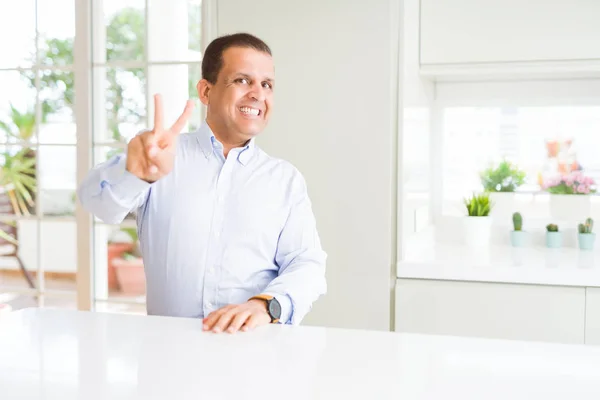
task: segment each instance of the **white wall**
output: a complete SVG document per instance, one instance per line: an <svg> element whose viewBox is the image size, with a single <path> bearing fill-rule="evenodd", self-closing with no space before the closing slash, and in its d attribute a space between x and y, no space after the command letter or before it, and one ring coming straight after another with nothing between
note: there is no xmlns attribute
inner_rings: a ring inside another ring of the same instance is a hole
<svg viewBox="0 0 600 400"><path fill-rule="evenodd" d="M264 39L273 49L276 69L276 110L269 127L259 140L259 145L272 155L289 160L301 170L307 181L323 245L329 255L327 277L329 288L328 294L316 303L304 323L340 327L388 330L390 326L392 271L396 252L395 233L398 90L398 32L401 19L400 0L375 0L367 2L358 0L307 0L300 2L273 0L255 0L250 6L244 0L218 0L218 34L248 31Z"/></svg>

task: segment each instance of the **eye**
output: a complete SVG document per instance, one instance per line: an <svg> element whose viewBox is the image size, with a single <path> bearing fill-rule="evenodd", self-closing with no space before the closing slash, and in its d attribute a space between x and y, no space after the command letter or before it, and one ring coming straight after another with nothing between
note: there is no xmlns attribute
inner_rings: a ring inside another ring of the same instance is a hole
<svg viewBox="0 0 600 400"><path fill-rule="evenodd" d="M263 82L262 86L264 87L262 88L271 89L272 91L273 87L272 84L268 82Z"/></svg>
<svg viewBox="0 0 600 400"><path fill-rule="evenodd" d="M235 80L235 82L245 84L249 84L249 80L246 78L239 78Z"/></svg>

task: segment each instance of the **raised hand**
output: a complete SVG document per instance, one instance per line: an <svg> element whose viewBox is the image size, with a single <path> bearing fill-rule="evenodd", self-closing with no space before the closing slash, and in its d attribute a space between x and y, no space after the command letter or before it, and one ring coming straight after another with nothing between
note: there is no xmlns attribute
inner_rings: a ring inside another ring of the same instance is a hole
<svg viewBox="0 0 600 400"><path fill-rule="evenodd" d="M163 113L162 98L159 93L154 96L155 109L154 122L154 128L136 136L129 142L127 150L127 156L126 169L131 173L141 179L150 182L155 182L170 173L173 167L176 150L177 137L182 131L194 108L194 104L192 100L188 100L183 112L174 124L166 130L163 125Z"/></svg>

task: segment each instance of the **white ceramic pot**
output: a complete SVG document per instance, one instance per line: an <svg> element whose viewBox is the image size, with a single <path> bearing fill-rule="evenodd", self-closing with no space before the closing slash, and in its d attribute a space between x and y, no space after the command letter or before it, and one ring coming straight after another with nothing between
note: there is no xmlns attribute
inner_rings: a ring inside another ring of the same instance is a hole
<svg viewBox="0 0 600 400"><path fill-rule="evenodd" d="M490 192L490 200L493 204L490 215L492 216L495 222L504 225L512 225L512 216L514 212L518 211L516 206L515 195L514 193L498 192Z"/></svg>
<svg viewBox="0 0 600 400"><path fill-rule="evenodd" d="M483 247L488 246L490 242L492 219L491 217L476 217L466 216L463 220L463 236L465 245L472 247Z"/></svg>

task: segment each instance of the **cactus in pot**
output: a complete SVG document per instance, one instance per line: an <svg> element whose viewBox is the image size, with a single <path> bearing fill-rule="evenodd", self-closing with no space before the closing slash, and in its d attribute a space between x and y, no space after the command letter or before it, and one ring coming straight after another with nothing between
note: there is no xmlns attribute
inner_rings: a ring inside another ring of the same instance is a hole
<svg viewBox="0 0 600 400"><path fill-rule="evenodd" d="M580 223L578 226L578 236L579 248L582 250L593 250L594 246L595 238L596 234L593 232L593 227L594 223L592 218L587 218L584 223Z"/></svg>
<svg viewBox="0 0 600 400"><path fill-rule="evenodd" d="M547 232L559 232L559 230L558 225L554 224L549 224L545 227L547 228Z"/></svg>
<svg viewBox="0 0 600 400"><path fill-rule="evenodd" d="M558 225L554 224L548 224L546 227L547 230L546 235L546 243L547 247L552 248L558 248L562 246L562 234L559 230Z"/></svg>
<svg viewBox="0 0 600 400"><path fill-rule="evenodd" d="M510 238L512 246L517 247L523 247L526 241L527 233L522 230L523 224L523 220L522 215L518 212L514 212L512 218L513 226L514 230L510 232Z"/></svg>

